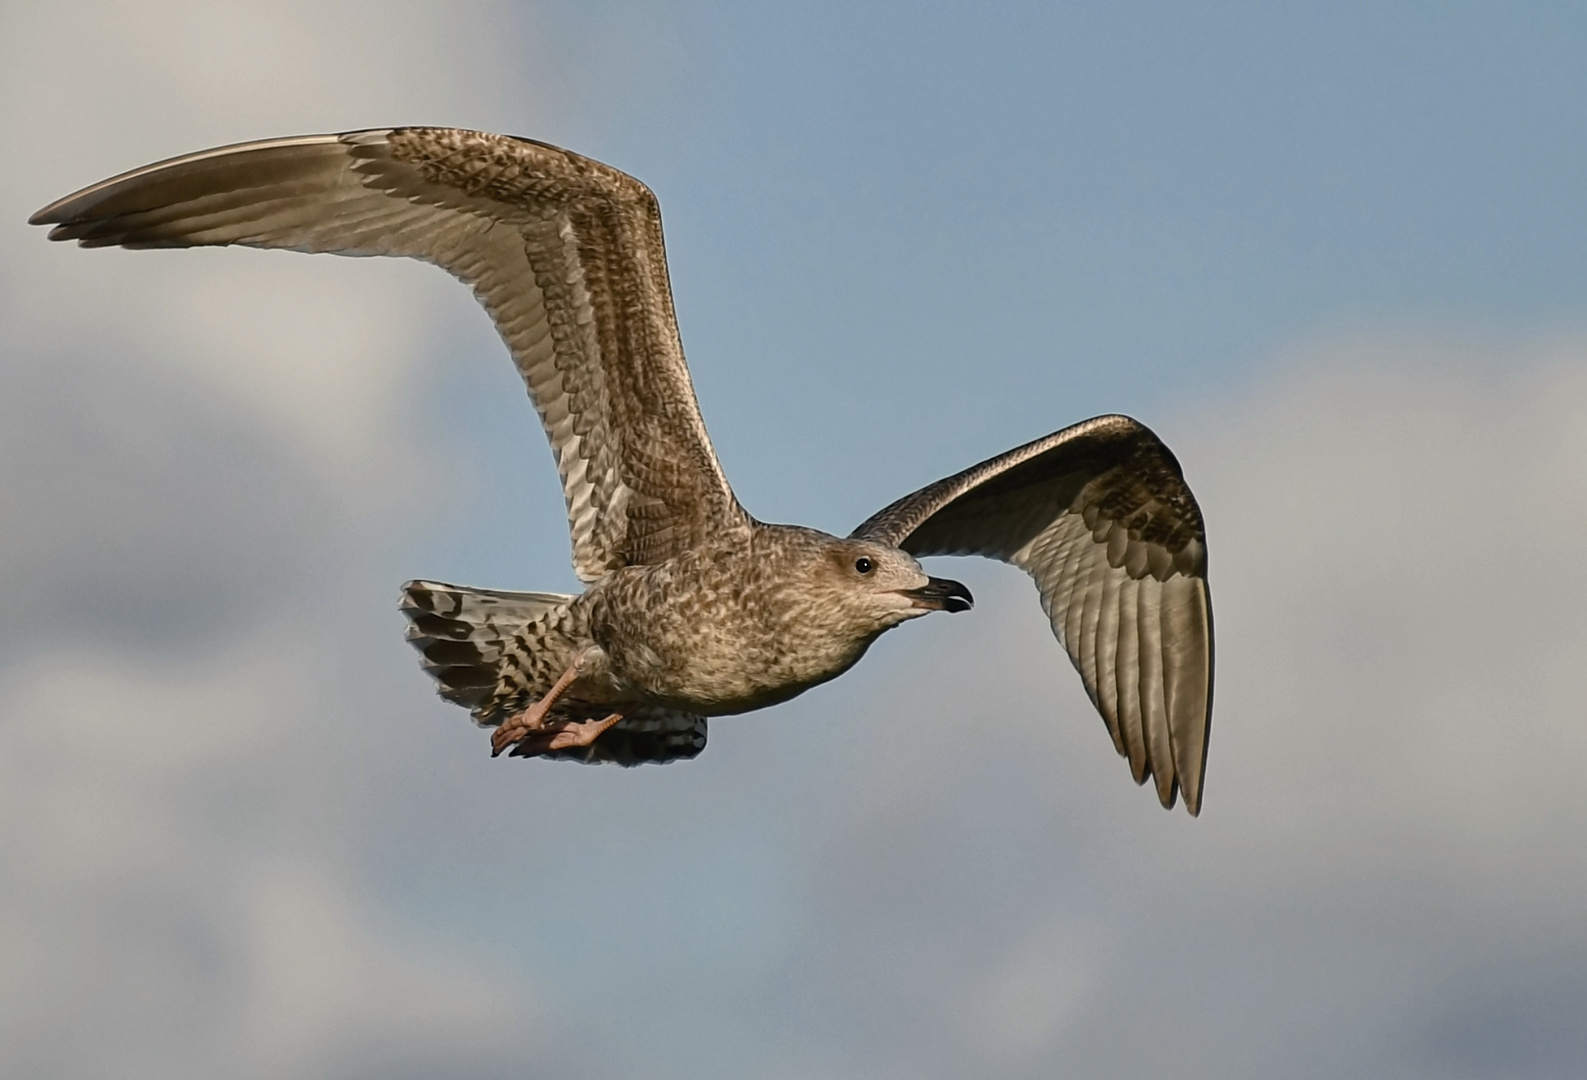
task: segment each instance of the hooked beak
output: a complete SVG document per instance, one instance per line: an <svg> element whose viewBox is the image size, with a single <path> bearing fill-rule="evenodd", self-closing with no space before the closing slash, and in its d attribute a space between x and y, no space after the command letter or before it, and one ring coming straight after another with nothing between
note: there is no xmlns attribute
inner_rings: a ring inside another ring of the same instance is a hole
<svg viewBox="0 0 1587 1080"><path fill-rule="evenodd" d="M929 578L927 585L917 589L899 591L902 595L909 598L917 608L958 612L971 609L974 603L972 595L963 584L949 579Z"/></svg>

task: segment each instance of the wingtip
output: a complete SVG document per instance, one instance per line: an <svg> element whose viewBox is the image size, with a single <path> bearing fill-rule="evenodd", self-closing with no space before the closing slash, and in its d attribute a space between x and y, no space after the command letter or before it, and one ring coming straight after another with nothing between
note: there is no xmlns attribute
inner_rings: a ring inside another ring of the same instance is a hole
<svg viewBox="0 0 1587 1080"><path fill-rule="evenodd" d="M64 223L64 215L58 213L64 200L58 200L33 213L27 220L28 224L34 226L52 225L57 227L51 231L50 239L58 239L55 235Z"/></svg>
<svg viewBox="0 0 1587 1080"><path fill-rule="evenodd" d="M1171 812L1182 799L1185 810L1193 817L1199 817L1201 806L1201 792L1199 788L1193 793L1185 789L1180 782L1180 778L1176 776L1170 782L1165 793L1161 786L1157 790L1161 807ZM1144 786L1148 779L1155 779L1149 767L1145 775L1137 780L1138 785Z"/></svg>
<svg viewBox="0 0 1587 1080"><path fill-rule="evenodd" d="M34 212L28 219L28 224L36 226L51 225L56 226L49 239L66 239L67 237L54 235L68 226L71 221L81 215L72 206L80 202L89 189L83 189L57 199Z"/></svg>
<svg viewBox="0 0 1587 1080"><path fill-rule="evenodd" d="M1178 801L1179 789L1177 778L1171 778L1166 786L1158 784L1158 793L1161 806L1166 810L1172 811Z"/></svg>

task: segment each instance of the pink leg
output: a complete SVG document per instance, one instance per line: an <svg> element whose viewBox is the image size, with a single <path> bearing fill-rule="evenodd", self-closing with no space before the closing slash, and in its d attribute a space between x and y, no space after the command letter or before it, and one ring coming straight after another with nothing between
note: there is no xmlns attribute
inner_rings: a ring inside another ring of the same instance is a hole
<svg viewBox="0 0 1587 1080"><path fill-rule="evenodd" d="M492 757L497 756L510 745L545 727L545 715L579 675L585 657L581 654L559 678L545 695L523 712L509 718L500 725L492 735Z"/></svg>
<svg viewBox="0 0 1587 1080"><path fill-rule="evenodd" d="M528 735L521 740L520 751L525 756L567 748L588 746L599 736L623 718L622 713L614 713L601 720L575 723L570 721L555 723L556 730L546 730Z"/></svg>

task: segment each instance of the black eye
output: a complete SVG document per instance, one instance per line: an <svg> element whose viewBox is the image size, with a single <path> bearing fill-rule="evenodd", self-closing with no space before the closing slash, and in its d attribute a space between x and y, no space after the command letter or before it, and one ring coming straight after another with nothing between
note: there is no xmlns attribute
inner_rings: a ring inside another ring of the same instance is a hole
<svg viewBox="0 0 1587 1080"><path fill-rule="evenodd" d="M870 573L873 568L873 562L867 557L859 557L855 563L855 570L862 575Z"/></svg>

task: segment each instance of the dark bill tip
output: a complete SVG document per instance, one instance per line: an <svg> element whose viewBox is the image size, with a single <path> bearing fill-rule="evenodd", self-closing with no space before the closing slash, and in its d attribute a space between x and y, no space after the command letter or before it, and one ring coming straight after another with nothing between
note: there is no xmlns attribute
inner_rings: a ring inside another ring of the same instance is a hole
<svg viewBox="0 0 1587 1080"><path fill-rule="evenodd" d="M947 579L930 578L927 585L921 588L912 590L903 590L903 594L911 599L917 607L954 612L967 611L973 607L973 597L967 588L959 582Z"/></svg>

